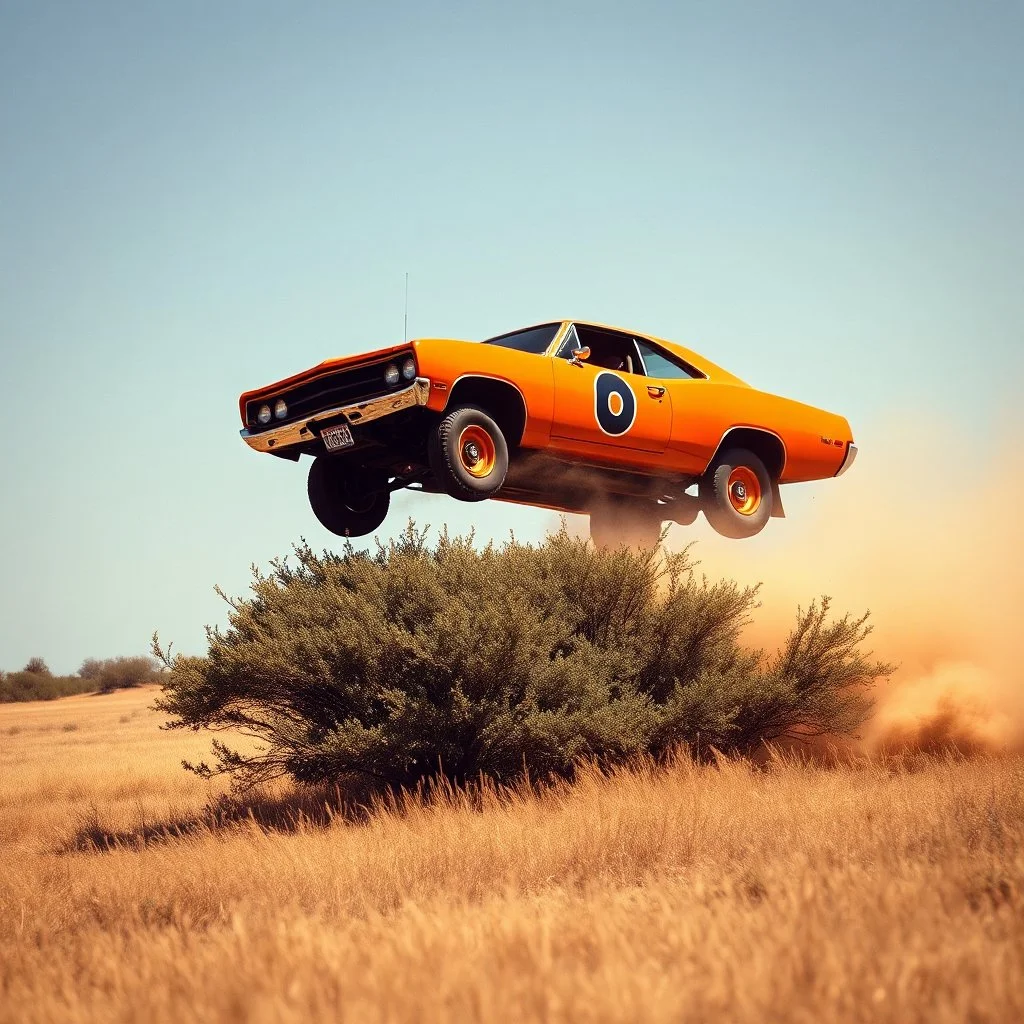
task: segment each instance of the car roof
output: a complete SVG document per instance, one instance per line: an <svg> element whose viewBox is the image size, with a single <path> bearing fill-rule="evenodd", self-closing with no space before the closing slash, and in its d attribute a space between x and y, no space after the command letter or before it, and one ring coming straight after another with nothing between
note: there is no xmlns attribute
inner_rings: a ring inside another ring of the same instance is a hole
<svg viewBox="0 0 1024 1024"><path fill-rule="evenodd" d="M629 335L635 338L652 342L663 347L692 365L703 373L710 379L721 382L749 386L746 382L700 354L684 346L666 339L627 328L598 322L578 319L565 319L544 321L521 329L525 330L554 323L569 324L576 324L580 326L606 330Z"/></svg>

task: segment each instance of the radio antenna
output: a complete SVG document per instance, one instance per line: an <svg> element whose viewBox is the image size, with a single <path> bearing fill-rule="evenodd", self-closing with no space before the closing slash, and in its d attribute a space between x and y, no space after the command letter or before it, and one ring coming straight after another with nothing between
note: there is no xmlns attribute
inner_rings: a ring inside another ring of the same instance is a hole
<svg viewBox="0 0 1024 1024"><path fill-rule="evenodd" d="M406 271L405 278L405 303L404 326L403 344L408 342L408 289L409 275Z"/></svg>

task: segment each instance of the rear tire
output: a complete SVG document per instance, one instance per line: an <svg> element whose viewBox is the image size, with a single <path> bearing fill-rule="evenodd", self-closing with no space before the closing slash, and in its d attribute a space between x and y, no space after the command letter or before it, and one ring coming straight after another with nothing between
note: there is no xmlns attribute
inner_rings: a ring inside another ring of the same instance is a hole
<svg viewBox="0 0 1024 1024"><path fill-rule="evenodd" d="M312 511L321 524L334 535L345 537L360 537L374 532L384 521L389 510L390 496L386 479L348 465L342 460L326 456L315 457L310 469L307 484L307 492Z"/></svg>
<svg viewBox="0 0 1024 1024"><path fill-rule="evenodd" d="M446 413L435 425L428 442L428 458L434 476L442 488L451 496L462 501L481 501L496 494L504 482L508 468L509 458L507 442L499 426L484 410L472 405L461 405Z"/></svg>
<svg viewBox="0 0 1024 1024"><path fill-rule="evenodd" d="M719 534L734 539L744 539L755 535L763 529L771 516L773 500L772 481L764 464L758 456L746 449L734 448L725 451L715 457L699 484L699 500L706 519Z"/></svg>
<svg viewBox="0 0 1024 1024"><path fill-rule="evenodd" d="M664 508L654 501L620 496L609 496L590 509L590 532L593 543L598 548L613 549L624 546L651 549L657 546L660 540L664 513Z"/></svg>

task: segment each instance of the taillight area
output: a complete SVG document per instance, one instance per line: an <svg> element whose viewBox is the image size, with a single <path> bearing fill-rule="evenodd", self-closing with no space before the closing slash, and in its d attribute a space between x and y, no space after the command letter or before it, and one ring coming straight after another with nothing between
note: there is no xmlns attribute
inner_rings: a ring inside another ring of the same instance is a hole
<svg viewBox="0 0 1024 1024"><path fill-rule="evenodd" d="M843 461L835 475L837 477L843 475L852 465L856 458L858 450L856 445L851 442L848 445Z"/></svg>

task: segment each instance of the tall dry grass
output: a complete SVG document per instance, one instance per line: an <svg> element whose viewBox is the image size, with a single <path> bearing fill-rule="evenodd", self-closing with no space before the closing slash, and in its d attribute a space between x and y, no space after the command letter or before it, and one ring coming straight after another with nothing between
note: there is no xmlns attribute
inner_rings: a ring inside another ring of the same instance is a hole
<svg viewBox="0 0 1024 1024"><path fill-rule="evenodd" d="M78 695L55 701L0 705L0 849L8 860L13 849L18 856L49 851L66 841L84 817L100 810L109 827L131 829L147 816L154 821L171 814L188 813L216 795L216 790L181 769L181 757L197 757L208 752L209 738L195 734L173 735L159 730L162 719L149 709L159 689L151 686L107 695Z"/></svg>
<svg viewBox="0 0 1024 1024"><path fill-rule="evenodd" d="M547 792L443 798L375 812L367 821L274 832L245 822L102 852L55 853L74 845L76 829L147 836L154 821L194 816L215 794L176 767L203 739L158 733L145 694L127 693L40 706L0 707L0 820L18 823L0 832L0 1021L498 1021L1007 1021L1024 1019L1024 759L924 760L900 770L876 765L830 770L797 764L642 767Z"/></svg>

